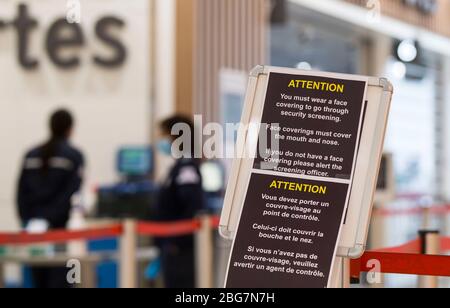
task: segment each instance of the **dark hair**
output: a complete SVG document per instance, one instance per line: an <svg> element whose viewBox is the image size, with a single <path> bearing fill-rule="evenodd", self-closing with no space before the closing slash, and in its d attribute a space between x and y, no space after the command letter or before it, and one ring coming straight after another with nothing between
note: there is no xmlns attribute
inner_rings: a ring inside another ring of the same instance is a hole
<svg viewBox="0 0 450 308"><path fill-rule="evenodd" d="M67 139L70 131L74 124L74 120L70 112L63 109L61 109L56 111L51 115L49 123L50 133L51 133L50 138L43 146L41 152L41 156L43 164L43 170L47 171L49 167L49 162L52 157L56 154L57 148L60 142Z"/></svg>
<svg viewBox="0 0 450 308"><path fill-rule="evenodd" d="M196 135L195 125L191 119L190 117L182 115L174 115L164 120L160 123L160 127L163 132L164 133L170 135L172 134L172 130L176 125L180 124L184 124L188 126L189 126L191 133L191 157L194 158L195 156L195 140L196 142L195 133ZM173 136L174 138L177 136Z"/></svg>

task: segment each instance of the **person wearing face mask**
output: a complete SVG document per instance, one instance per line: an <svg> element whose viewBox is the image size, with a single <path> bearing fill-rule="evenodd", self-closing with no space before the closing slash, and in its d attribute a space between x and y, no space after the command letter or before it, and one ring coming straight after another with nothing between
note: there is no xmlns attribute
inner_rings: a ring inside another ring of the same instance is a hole
<svg viewBox="0 0 450 308"><path fill-rule="evenodd" d="M184 136L172 135L172 132L178 124L185 128L189 128L191 135L186 141L190 142L190 145L183 144L181 150L182 157L176 159L167 176L163 183L159 194L157 216L160 221L170 222L193 219L204 207L204 193L202 183L202 177L200 171L200 159L194 158L194 125L188 117L180 116L173 116L161 122L160 127L163 138L158 142L157 147L162 154L173 157L172 152L172 144L178 138ZM195 269L194 246L194 235L187 235L158 240L158 245L161 250L161 260L165 285L169 288L191 288L195 287Z"/></svg>

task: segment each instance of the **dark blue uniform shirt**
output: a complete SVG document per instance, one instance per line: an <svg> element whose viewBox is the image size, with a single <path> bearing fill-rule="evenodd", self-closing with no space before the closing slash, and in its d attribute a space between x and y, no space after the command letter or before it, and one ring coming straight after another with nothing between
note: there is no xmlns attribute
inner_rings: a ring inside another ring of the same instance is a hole
<svg viewBox="0 0 450 308"><path fill-rule="evenodd" d="M43 163L41 157L42 147L38 147L30 151L25 157L19 181L17 196L18 209L20 217L24 225L29 221L36 218L48 220L51 229L61 228L65 228L69 219L72 196L80 189L82 181L82 172L84 164L84 159L82 154L66 142L62 141L57 146L56 154L49 161L47 170L43 172Z"/></svg>
<svg viewBox="0 0 450 308"><path fill-rule="evenodd" d="M204 193L202 183L202 179L197 160L189 159L179 159L171 170L166 180L161 189L158 202L158 219L164 221L170 221L189 220L194 218L204 207ZM162 241L168 244L173 244L179 246L188 246L193 245L193 236L183 236L181 237L172 238Z"/></svg>

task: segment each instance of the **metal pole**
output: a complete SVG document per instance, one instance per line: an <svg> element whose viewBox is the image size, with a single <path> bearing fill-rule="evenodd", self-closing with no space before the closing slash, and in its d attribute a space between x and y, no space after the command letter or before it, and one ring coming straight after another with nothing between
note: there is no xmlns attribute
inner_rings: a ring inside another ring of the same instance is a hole
<svg viewBox="0 0 450 308"><path fill-rule="evenodd" d="M196 275L196 284L198 288L213 288L213 246L212 225L210 217L206 216L201 216L199 217L201 225L195 236L195 243Z"/></svg>
<svg viewBox="0 0 450 308"><path fill-rule="evenodd" d="M431 224L431 216L432 216L431 212L431 208L427 207L428 208L424 208L423 213L423 217L422 226L423 230L426 230L430 228Z"/></svg>
<svg viewBox="0 0 450 308"><path fill-rule="evenodd" d="M97 264L95 261L87 260L81 262L82 280L81 288L92 289L92 288L96 288L97 284L96 274L95 272L95 268Z"/></svg>
<svg viewBox="0 0 450 308"><path fill-rule="evenodd" d="M120 288L137 288L137 249L136 244L137 246L136 222L130 219L126 219L123 224L123 234L120 241Z"/></svg>
<svg viewBox="0 0 450 308"><path fill-rule="evenodd" d="M333 268L332 268L330 273L331 277L330 287L329 285L329 287L334 289L337 288L341 288L341 280L342 264L341 257L336 257Z"/></svg>
<svg viewBox="0 0 450 308"><path fill-rule="evenodd" d="M351 271L350 266L351 262L349 258L343 258L342 261L342 288L348 289L351 285L350 286L350 281Z"/></svg>
<svg viewBox="0 0 450 308"><path fill-rule="evenodd" d="M440 250L440 235L439 231L420 231L419 233L422 243L422 254L431 255L440 255L441 251ZM439 284L439 278L432 276L420 276L419 279L419 288L438 288Z"/></svg>
<svg viewBox="0 0 450 308"><path fill-rule="evenodd" d="M387 241L386 230L388 230L389 221L387 216L382 215L382 209L385 208L385 205L375 203L372 218L371 225L370 240L369 247L374 248L386 247ZM379 276L379 282L375 283L369 283L369 288L379 288L384 287L385 274L379 273L377 279Z"/></svg>
<svg viewBox="0 0 450 308"><path fill-rule="evenodd" d="M330 272L331 277L330 288L350 288L350 258L336 257L336 260L334 266L331 270L331 274Z"/></svg>
<svg viewBox="0 0 450 308"><path fill-rule="evenodd" d="M4 263L0 262L0 288L4 288L4 278L5 280L4 273Z"/></svg>

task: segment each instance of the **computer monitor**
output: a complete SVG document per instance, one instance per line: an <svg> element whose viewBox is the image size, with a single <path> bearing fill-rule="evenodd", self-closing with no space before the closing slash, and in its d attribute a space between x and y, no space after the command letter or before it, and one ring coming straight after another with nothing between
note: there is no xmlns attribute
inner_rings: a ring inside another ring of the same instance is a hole
<svg viewBox="0 0 450 308"><path fill-rule="evenodd" d="M203 181L203 188L206 193L221 193L224 189L225 184L224 181L224 173L223 168L221 164L215 161L209 161L203 163L200 168L201 173Z"/></svg>
<svg viewBox="0 0 450 308"><path fill-rule="evenodd" d="M215 161L213 160L202 163L200 169L203 181L203 189L205 193L206 200L205 209L214 213L218 213L222 210L223 204L223 197L225 186L225 174L224 168L220 161Z"/></svg>
<svg viewBox="0 0 450 308"><path fill-rule="evenodd" d="M121 148L118 152L117 161L117 168L119 173L125 176L135 177L142 176L147 176L151 174L153 170L153 153L151 147L145 146L140 147L125 147Z"/></svg>

